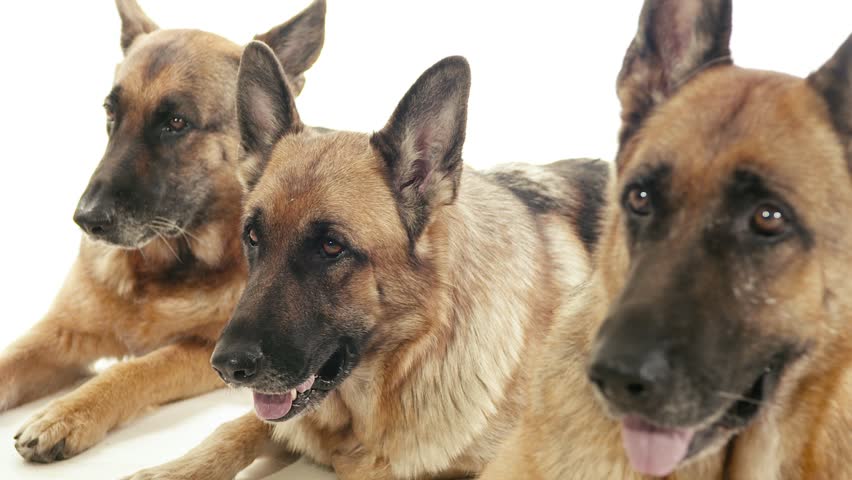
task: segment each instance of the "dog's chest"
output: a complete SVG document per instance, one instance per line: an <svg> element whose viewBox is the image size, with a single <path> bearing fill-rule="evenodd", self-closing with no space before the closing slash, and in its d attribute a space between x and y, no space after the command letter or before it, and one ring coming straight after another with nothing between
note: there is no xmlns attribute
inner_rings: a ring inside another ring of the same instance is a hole
<svg viewBox="0 0 852 480"><path fill-rule="evenodd" d="M136 355L143 354L177 341L190 338L215 341L235 307L243 288L243 280L236 277L232 279L223 278L219 285L213 285L208 289L176 286L168 290L159 285L140 290L122 298L116 298L111 304L110 313L112 317L110 321L116 336L126 347L129 353Z"/></svg>

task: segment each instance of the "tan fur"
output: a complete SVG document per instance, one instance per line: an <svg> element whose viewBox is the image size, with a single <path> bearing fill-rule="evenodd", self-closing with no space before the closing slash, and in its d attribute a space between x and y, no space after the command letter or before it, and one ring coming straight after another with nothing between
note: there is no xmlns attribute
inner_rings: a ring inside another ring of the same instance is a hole
<svg viewBox="0 0 852 480"><path fill-rule="evenodd" d="M88 375L91 364L104 357L127 359L104 371L28 420L16 436L16 450L29 461L48 462L73 456L97 443L111 429L141 413L147 407L201 394L224 385L208 363L214 344L238 300L245 283L246 265L239 237L241 187L237 179L237 156L240 138L232 110L219 105L233 105L236 66L243 47L213 34L191 30L159 30L132 0L117 1L123 24L122 46L127 57L116 69L115 79L128 105L122 125L140 124L164 94L190 88L203 92L195 106L200 119L221 119L204 141L195 142L193 150L185 153L193 172L203 171L217 194L208 204L204 221L193 227L181 228L173 238L162 235L138 249L123 249L83 237L77 259L47 315L32 330L0 354L0 412L56 391ZM170 54L191 57L191 62L159 58L168 46ZM149 158L140 157L136 164L139 173L147 172ZM294 40L288 47L296 51L302 44ZM160 61L160 69L151 68Z"/></svg>
<svg viewBox="0 0 852 480"><path fill-rule="evenodd" d="M764 333L780 332L810 341L814 348L785 372L776 393L751 424L726 447L715 448L684 465L667 479L754 479L791 480L852 478L852 343L849 271L852 267L852 234L847 216L852 199L845 153L832 127L824 101L803 80L784 75L723 66L702 73L651 115L638 134L621 149L618 177L609 187L610 204L597 261L599 266L586 288L567 299L536 367L533 391L539 392L524 415L524 422L481 478L489 480L522 478L534 480L555 479L644 478L632 471L621 444L619 424L605 415L585 375L594 334L624 284L628 265L623 214L618 204L625 178L648 161L647 150L676 152L694 161L676 163L672 186L685 193L689 209L711 203L721 181L738 165L746 164L789 187L786 193L814 231L816 245L810 259L767 285L754 286L744 279L742 297L766 304L768 311L759 318Z"/></svg>
<svg viewBox="0 0 852 480"><path fill-rule="evenodd" d="M384 159L371 147L368 134L342 132L314 135L309 130L284 136L277 144L257 186L246 198L246 212L262 205L265 220L264 238L292 239L306 222L329 218L343 226L350 241L370 257L369 267L354 271L354 279L336 295L348 303L376 305L369 343L356 369L316 409L274 425L270 437L285 449L332 467L339 478L364 480L447 479L474 476L493 458L506 435L511 431L529 397L527 367L551 322L559 295L589 275L589 255L570 224L573 217L547 213L535 216L519 197L479 172L465 168L455 202L437 209L414 244L416 263L409 250L409 240L386 177ZM203 472L205 462L191 452L174 463L141 472L132 479L171 478L172 472ZM215 433L204 444L224 456L233 439ZM246 465L225 458L215 466L229 475ZM250 443L267 436L261 429L246 427L257 434ZM555 264L567 274L557 277L550 274ZM382 305L405 306L397 310L383 310Z"/></svg>

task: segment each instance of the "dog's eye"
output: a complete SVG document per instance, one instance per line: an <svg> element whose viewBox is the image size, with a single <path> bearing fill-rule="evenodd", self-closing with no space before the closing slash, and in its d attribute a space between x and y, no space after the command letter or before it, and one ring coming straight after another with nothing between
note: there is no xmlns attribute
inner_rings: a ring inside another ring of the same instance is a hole
<svg viewBox="0 0 852 480"><path fill-rule="evenodd" d="M103 107L105 111L108 123L114 121L115 117L115 110L113 106L109 103L104 103Z"/></svg>
<svg viewBox="0 0 852 480"><path fill-rule="evenodd" d="M625 205L635 214L643 216L651 214L651 202L650 193L646 190L639 186L633 186L627 192L625 198Z"/></svg>
<svg viewBox="0 0 852 480"><path fill-rule="evenodd" d="M321 247L322 253L325 257L330 258L335 258L339 256L343 253L344 249L342 245L333 240L329 238L322 239Z"/></svg>
<svg viewBox="0 0 852 480"><path fill-rule="evenodd" d="M169 119L167 123L164 127L165 131L173 133L178 133L184 130L187 126L187 121L182 117L176 115L172 115Z"/></svg>
<svg viewBox="0 0 852 480"><path fill-rule="evenodd" d="M259 243L259 238L255 229L250 227L246 231L246 238L249 245L253 247L257 247Z"/></svg>
<svg viewBox="0 0 852 480"><path fill-rule="evenodd" d="M788 225L788 220L780 208L770 204L765 204L758 207L753 213L751 223L752 228L756 233L766 236L777 236L786 232Z"/></svg>

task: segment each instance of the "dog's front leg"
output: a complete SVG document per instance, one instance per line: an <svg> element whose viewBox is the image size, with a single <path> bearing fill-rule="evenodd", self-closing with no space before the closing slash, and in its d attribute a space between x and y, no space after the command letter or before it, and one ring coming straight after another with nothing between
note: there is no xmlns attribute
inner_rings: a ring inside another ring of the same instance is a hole
<svg viewBox="0 0 852 480"><path fill-rule="evenodd" d="M49 314L28 332L0 354L0 412L53 393L78 381L91 373L89 367L97 359L109 356L121 356L126 354L124 347L110 334L99 331L90 331L69 320L81 312L75 311L72 304L65 310L63 302L58 302Z"/></svg>
<svg viewBox="0 0 852 480"><path fill-rule="evenodd" d="M27 461L50 462L75 455L97 443L109 430L134 416L146 407L200 394L224 385L209 365L213 344L196 342L184 342L163 347L147 355L116 364L67 395L51 403L45 410L31 418L16 435L16 449Z"/></svg>
<svg viewBox="0 0 852 480"><path fill-rule="evenodd" d="M158 479L181 480L231 480L263 453L270 440L270 426L257 418L254 413L250 413L220 426L199 445L180 458L160 466L138 472L124 480L151 480Z"/></svg>
<svg viewBox="0 0 852 480"><path fill-rule="evenodd" d="M332 466L337 476L342 480L395 480L388 463L367 452L361 447L356 447L338 451L332 455Z"/></svg>

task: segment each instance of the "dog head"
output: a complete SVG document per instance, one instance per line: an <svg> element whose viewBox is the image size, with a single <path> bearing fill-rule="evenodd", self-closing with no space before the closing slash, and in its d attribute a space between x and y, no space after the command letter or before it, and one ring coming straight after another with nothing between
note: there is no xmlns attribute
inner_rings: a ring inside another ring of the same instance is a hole
<svg viewBox="0 0 852 480"><path fill-rule="evenodd" d="M623 109L614 211L610 229L617 245L607 253L624 261L602 259L612 302L594 344L589 374L608 411L622 421L623 442L634 468L648 475L667 475L685 461L715 450L746 426L801 372L820 368L818 359L847 327L839 311L838 289L848 283L850 225L846 213L852 200L850 150L852 138L852 38L846 42L831 61L807 79L734 67L730 59L731 0L646 0L637 34L627 52L617 86Z"/></svg>
<svg viewBox="0 0 852 480"><path fill-rule="evenodd" d="M125 57L116 69L113 87L105 101L108 141L105 153L79 203L73 219L90 237L124 248L139 248L158 236L171 237L210 220L211 210L223 197L230 202L239 197L240 189L235 176L239 137L235 107L235 90L241 47L219 36L196 30L162 30L144 14L134 0L117 0L122 25L121 44ZM324 0L317 0L304 11L286 23L256 37L272 46L296 85L303 85L302 73L316 61L323 43L325 7Z"/></svg>
<svg viewBox="0 0 852 480"><path fill-rule="evenodd" d="M387 352L422 329L424 320L411 312L421 312L436 268L422 251L434 212L455 199L461 172L461 153L465 129L469 71L466 61L457 57L445 59L425 72L403 99L385 127L373 135L344 132L319 133L302 125L293 102L294 94L272 50L255 41L243 53L238 82L238 108L244 154L241 178L249 191L244 204L244 247L251 268L246 289L213 354L212 364L228 384L253 388L256 411L261 418L273 421L287 420L318 404L349 375L363 359L379 351Z"/></svg>

